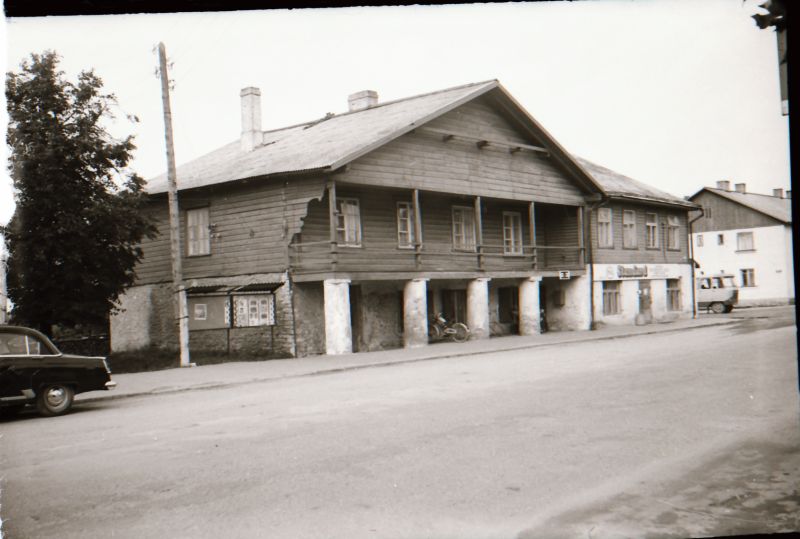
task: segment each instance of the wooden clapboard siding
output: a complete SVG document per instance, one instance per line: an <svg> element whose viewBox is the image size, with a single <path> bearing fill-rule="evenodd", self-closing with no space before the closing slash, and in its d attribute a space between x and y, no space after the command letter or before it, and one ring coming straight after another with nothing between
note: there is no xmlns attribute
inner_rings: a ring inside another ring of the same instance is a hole
<svg viewBox="0 0 800 539"><path fill-rule="evenodd" d="M539 153L524 150L512 154L507 147L489 145L479 149L475 142L456 138L445 142L441 135L433 134L420 129L399 138L354 161L340 179L343 183L402 188L417 188L421 190L482 196L494 198L524 200L561 204L583 204L583 196L574 179L561 169L554 160ZM427 127L496 140L537 145L537 141L523 135L485 100L481 99L466 104L429 123Z"/></svg>
<svg viewBox="0 0 800 539"><path fill-rule="evenodd" d="M729 230L773 226L785 224L780 221L746 206L732 201L708 191L703 191L691 200L709 210L711 217L705 215L693 224L693 233L723 230ZM700 212L692 212L691 216L696 217Z"/></svg>
<svg viewBox="0 0 800 539"><path fill-rule="evenodd" d="M474 207L474 197L468 197L426 192L420 193L421 218L423 247L421 265L417 268L414 249L399 248L397 244L397 201L411 202L411 190L368 189L358 186L340 184L337 179L337 198L356 198L359 202L362 236L361 247L337 246L337 269L344 271L376 272L381 271L446 271L475 270L479 268L478 252L455 251L452 244L452 207L457 206ZM503 210L520 212L524 245L530 245L527 204L509 200L482 200L484 263L483 268L487 270L531 270L531 257L503 256ZM298 271L331 269L330 246L325 243L329 240L328 194L321 201L311 201L299 238L303 244L311 244L301 250L298 257ZM547 230L553 228L552 238L556 245L578 246L576 208L571 207L566 210L551 210L552 215L559 219L566 219L563 223L543 220L537 226L543 239ZM577 259L577 249L569 253L572 266ZM528 248L524 254L532 254Z"/></svg>
<svg viewBox="0 0 800 539"><path fill-rule="evenodd" d="M607 205L612 209L612 224L614 243L614 248L602 248L598 247L597 228L597 210L593 211L590 220L594 263L688 263L688 235L687 212L656 206L616 202ZM636 224L637 248L623 248L623 210L632 210L636 212ZM666 250L666 228L662 225L669 215L677 216L679 223L679 250ZM646 249L646 213L656 213L659 226L659 249Z"/></svg>
<svg viewBox="0 0 800 539"><path fill-rule="evenodd" d="M323 194L324 178L269 179L265 181L245 182L234 185L212 187L180 193L181 217L181 238L183 253L183 271L185 279L226 276L285 271L288 266L288 245L293 235L299 231L310 200ZM137 283L142 284L171 280L171 266L167 201L165 196L159 196L150 201L150 210L157 218L158 238L142 242L144 258L137 268ZM186 257L186 208L209 207L209 222L213 228L210 256Z"/></svg>

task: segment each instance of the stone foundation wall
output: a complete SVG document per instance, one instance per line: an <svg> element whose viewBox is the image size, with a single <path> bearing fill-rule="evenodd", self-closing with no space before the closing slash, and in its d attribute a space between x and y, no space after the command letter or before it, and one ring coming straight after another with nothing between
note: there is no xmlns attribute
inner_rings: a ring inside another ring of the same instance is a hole
<svg viewBox="0 0 800 539"><path fill-rule="evenodd" d="M401 298L401 283L387 282L361 284L361 330L360 335L355 336L358 340L356 348L359 351L370 351L390 349L403 347L403 308Z"/></svg>

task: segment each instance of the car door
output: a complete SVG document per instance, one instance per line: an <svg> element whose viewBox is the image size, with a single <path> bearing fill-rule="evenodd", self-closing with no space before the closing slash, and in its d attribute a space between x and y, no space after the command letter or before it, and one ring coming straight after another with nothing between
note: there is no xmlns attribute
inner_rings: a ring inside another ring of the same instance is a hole
<svg viewBox="0 0 800 539"><path fill-rule="evenodd" d="M22 397L24 391L31 389L31 371L34 367L28 354L29 346L26 334L12 332L2 332L0 336L0 398L6 401Z"/></svg>

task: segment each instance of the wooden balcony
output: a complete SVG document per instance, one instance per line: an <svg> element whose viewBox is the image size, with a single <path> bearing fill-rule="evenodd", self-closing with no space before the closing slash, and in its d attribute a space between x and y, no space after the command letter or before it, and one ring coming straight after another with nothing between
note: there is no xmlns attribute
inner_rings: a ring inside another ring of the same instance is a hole
<svg viewBox="0 0 800 539"><path fill-rule="evenodd" d="M505 254L503 245L479 245L474 252L448 249L433 249L426 246L419 246L415 249L402 249L392 245L363 247L341 246L331 240L289 244L289 260L291 269L296 273L309 273L335 271L348 272L399 272L518 271L554 271L583 269L585 264L584 248L580 246L525 246L520 254Z"/></svg>

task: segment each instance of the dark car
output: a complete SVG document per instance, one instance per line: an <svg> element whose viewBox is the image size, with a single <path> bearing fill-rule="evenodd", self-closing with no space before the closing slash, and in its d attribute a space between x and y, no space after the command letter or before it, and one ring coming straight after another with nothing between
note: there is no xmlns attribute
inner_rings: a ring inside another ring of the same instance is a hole
<svg viewBox="0 0 800 539"><path fill-rule="evenodd" d="M110 371L104 358L62 354L48 338L38 331L26 327L0 326L0 414L6 416L11 415L21 410L25 405L34 404L42 415L52 416L65 413L71 408L75 394L97 390L109 390L115 388L117 383L111 380Z"/></svg>

